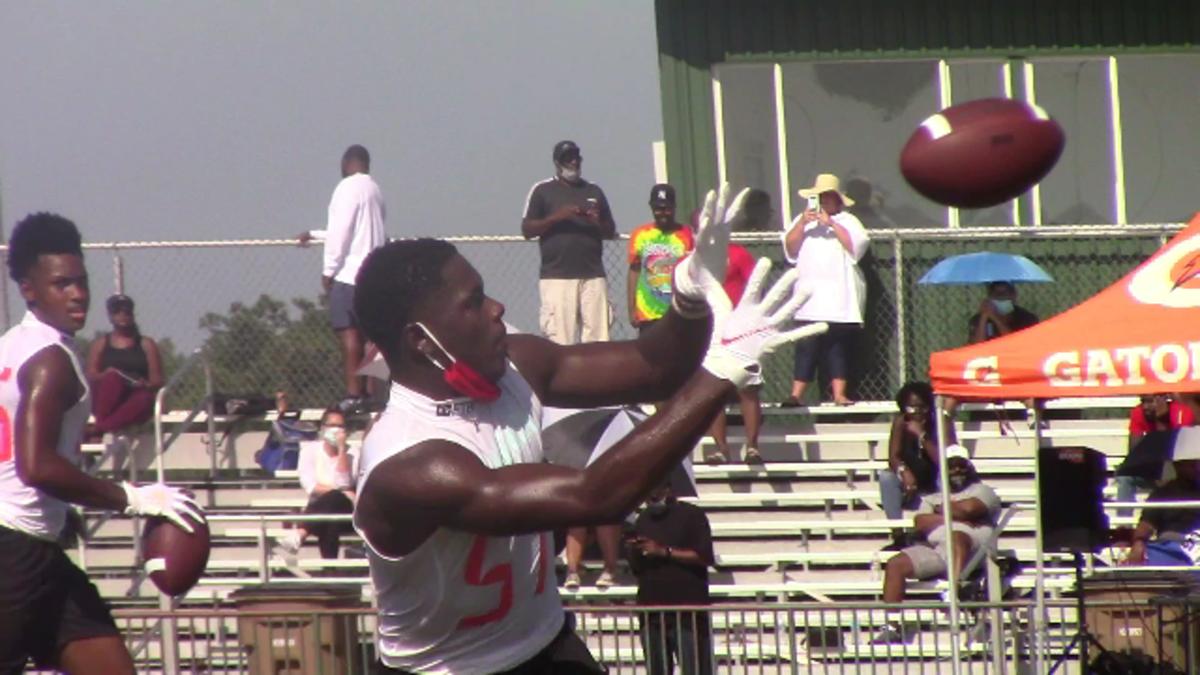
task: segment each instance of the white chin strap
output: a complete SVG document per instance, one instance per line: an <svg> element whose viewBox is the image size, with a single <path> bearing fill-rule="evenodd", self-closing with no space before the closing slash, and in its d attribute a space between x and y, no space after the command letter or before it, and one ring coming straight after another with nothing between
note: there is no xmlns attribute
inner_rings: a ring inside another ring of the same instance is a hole
<svg viewBox="0 0 1200 675"><path fill-rule="evenodd" d="M422 322L414 322L414 324L422 329L426 335L443 353L452 365L456 361L455 357L447 350L444 347L432 332ZM428 354L422 353L434 366L443 371L447 370L447 367L442 365L434 358Z"/></svg>

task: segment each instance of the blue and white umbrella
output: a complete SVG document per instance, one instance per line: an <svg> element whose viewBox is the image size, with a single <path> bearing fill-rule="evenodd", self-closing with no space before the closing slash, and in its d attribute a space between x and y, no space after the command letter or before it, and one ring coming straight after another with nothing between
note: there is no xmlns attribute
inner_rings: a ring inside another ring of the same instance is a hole
<svg viewBox="0 0 1200 675"><path fill-rule="evenodd" d="M940 261L919 280L918 284L935 285L953 285L984 284L994 282L1046 283L1054 281L1052 277L1033 261L1023 256L1015 254L984 251L953 256Z"/></svg>

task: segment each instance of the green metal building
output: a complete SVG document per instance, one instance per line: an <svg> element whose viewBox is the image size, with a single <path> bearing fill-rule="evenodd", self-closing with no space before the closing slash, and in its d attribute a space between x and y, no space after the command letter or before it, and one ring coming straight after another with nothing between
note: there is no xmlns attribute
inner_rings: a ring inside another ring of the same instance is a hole
<svg viewBox="0 0 1200 675"><path fill-rule="evenodd" d="M798 212L796 190L811 184L817 173L835 173L858 204L852 209L872 232L872 251L864 265L870 289L858 392L862 398L888 398L902 380L924 377L929 352L963 344L966 319L979 303L980 289L931 289L915 286L920 275L944 255L983 248L1018 251L1033 257L1056 277L1055 285L1021 288L1021 302L1045 318L1062 311L1116 280L1160 245L1169 232L1200 209L1200 0L655 0L667 172L684 206L697 204L700 196L719 181L760 187L772 194L780 228ZM900 175L897 157L912 131L929 115L956 102L999 96L1023 99L1045 108L1065 129L1068 144L1056 167L1037 187L1010 203L979 210L956 210L930 202L913 191ZM769 381L768 397L781 397L786 374ZM779 245L763 243L768 255Z"/></svg>

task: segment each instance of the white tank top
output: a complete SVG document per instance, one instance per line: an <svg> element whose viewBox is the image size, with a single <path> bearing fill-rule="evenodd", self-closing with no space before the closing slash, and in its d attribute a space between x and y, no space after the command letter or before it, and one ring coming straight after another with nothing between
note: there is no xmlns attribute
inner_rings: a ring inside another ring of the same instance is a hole
<svg viewBox="0 0 1200 675"><path fill-rule="evenodd" d="M440 527L414 551L397 559L379 554L367 539L371 576L379 612L377 643L379 657L387 666L422 673L489 673L511 668L533 657L553 640L563 624L563 612L555 577L552 535L548 532L515 536L484 536ZM501 397L493 403L476 403L467 398L436 401L393 382L388 406L363 443L358 484L365 487L373 469L384 461L426 440L446 440L473 452L488 468L543 461L540 431L542 406L527 382L512 365L500 381Z"/></svg>
<svg viewBox="0 0 1200 675"><path fill-rule="evenodd" d="M90 413L90 391L79 363L69 343L70 338L27 312L20 323L0 337L0 525L46 540L55 540L62 530L69 504L27 485L18 477L16 469L13 425L20 396L17 374L30 358L48 346L57 345L66 353L84 390L83 397L64 413L56 452L75 465L79 465L79 448L84 426Z"/></svg>

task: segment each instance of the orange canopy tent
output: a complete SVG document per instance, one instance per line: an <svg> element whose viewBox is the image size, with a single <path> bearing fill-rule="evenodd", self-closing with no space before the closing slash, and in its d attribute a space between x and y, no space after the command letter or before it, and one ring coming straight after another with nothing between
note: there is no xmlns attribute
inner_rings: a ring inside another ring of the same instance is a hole
<svg viewBox="0 0 1200 675"><path fill-rule="evenodd" d="M944 397L992 399L1057 398L1067 396L1107 396L1200 391L1200 214L1196 215L1185 229L1141 265L1112 286L1066 312L1034 326L997 339L930 355L930 378L940 410ZM1041 518L1041 491L1035 493L1037 635L1044 635L1045 602L1044 563ZM957 629L958 611L956 594L950 594L951 626ZM944 509L949 512L950 492L945 481L941 488ZM1035 669L1044 656L1045 642L1040 639L1035 655ZM940 461L941 475L947 475L948 469L943 446ZM953 567L949 570L950 585L955 588L957 573ZM1035 462L1035 482L1040 482L1040 462ZM1040 424L1034 427L1040 448ZM938 415L941 426L950 422L942 415ZM944 426L938 436L946 438Z"/></svg>
<svg viewBox="0 0 1200 675"><path fill-rule="evenodd" d="M930 380L936 393L962 398L1009 399L1128 395L1151 393L1200 391L1200 214L1196 215L1188 226L1140 266L1104 291L1059 315L1034 326L997 339L930 355Z"/></svg>

